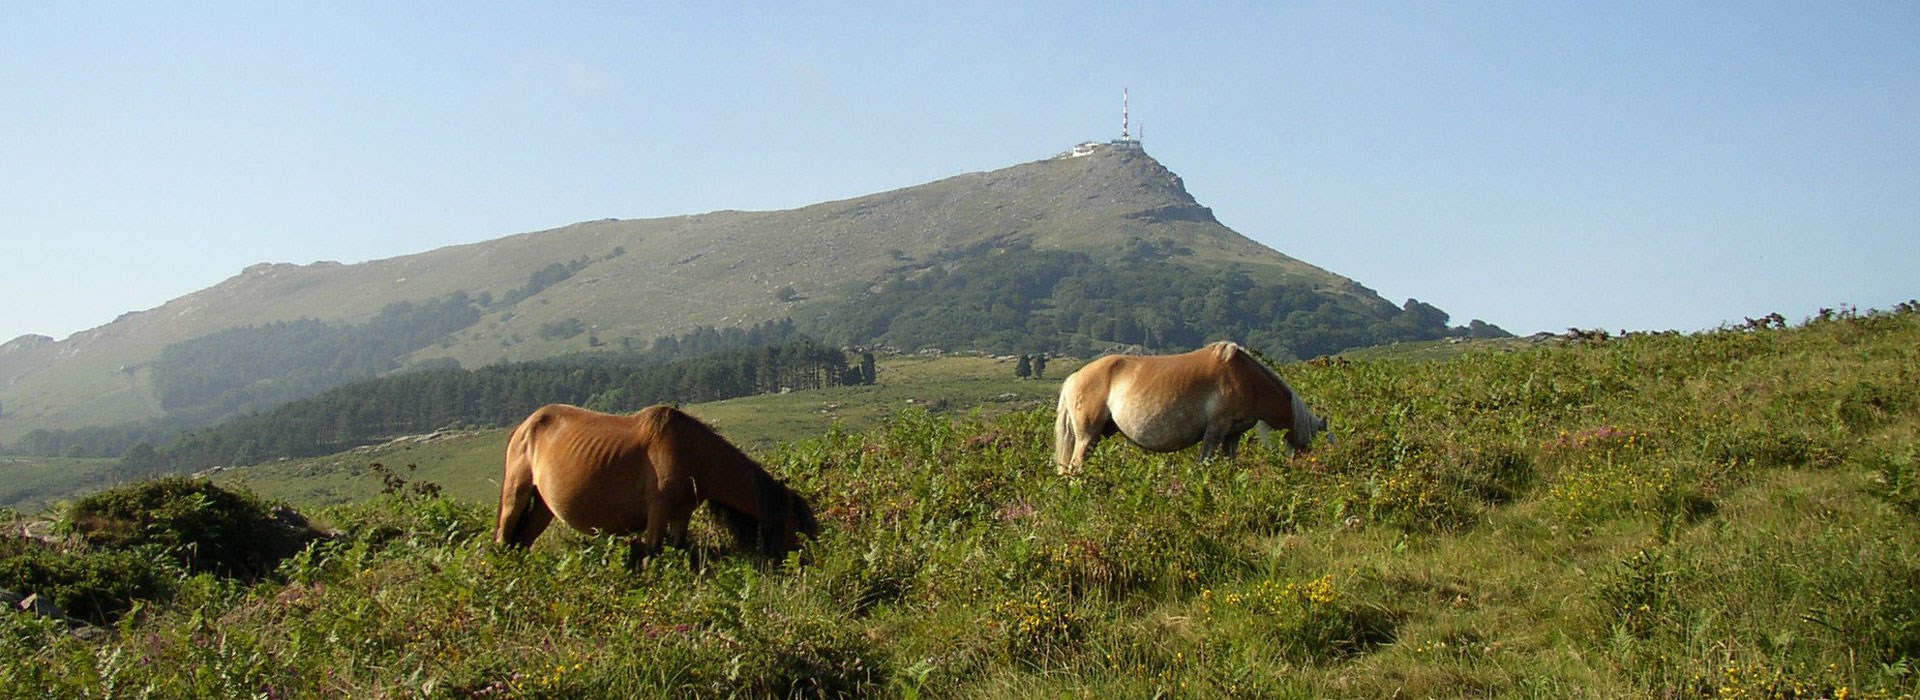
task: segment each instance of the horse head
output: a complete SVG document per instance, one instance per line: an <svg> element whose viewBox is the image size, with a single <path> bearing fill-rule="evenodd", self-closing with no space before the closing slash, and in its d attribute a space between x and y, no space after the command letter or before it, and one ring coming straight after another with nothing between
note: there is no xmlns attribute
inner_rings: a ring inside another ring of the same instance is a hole
<svg viewBox="0 0 1920 700"><path fill-rule="evenodd" d="M766 556L780 556L800 548L804 544L800 536L804 535L809 539L818 538L819 526L810 504L781 480L766 474L757 486L758 514L751 524L751 533L756 536L759 553ZM745 543L749 541L745 519L737 519L736 534Z"/></svg>
<svg viewBox="0 0 1920 700"><path fill-rule="evenodd" d="M1309 447L1302 450L1309 449L1316 436L1324 435L1324 441L1329 445L1337 444L1338 440L1336 434L1331 431L1328 419L1324 417L1317 417L1315 420L1315 426L1312 431L1313 435L1309 436L1307 442Z"/></svg>
<svg viewBox="0 0 1920 700"><path fill-rule="evenodd" d="M809 539L817 539L819 535L819 525L813 510L808 502L796 492L789 490L792 505L786 528L788 535L786 544L789 550L798 549L801 545L800 536L804 535Z"/></svg>
<svg viewBox="0 0 1920 700"><path fill-rule="evenodd" d="M1315 439L1321 433L1326 433L1329 444L1334 443L1334 436L1329 430L1328 419L1314 415L1296 391L1288 387L1288 392L1291 396L1292 425L1288 427L1285 436L1286 441L1291 448L1297 452L1305 452L1311 449Z"/></svg>

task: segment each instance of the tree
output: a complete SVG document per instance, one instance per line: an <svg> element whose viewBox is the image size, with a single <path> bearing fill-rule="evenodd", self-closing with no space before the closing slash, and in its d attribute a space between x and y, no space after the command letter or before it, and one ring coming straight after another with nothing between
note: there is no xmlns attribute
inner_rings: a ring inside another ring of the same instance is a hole
<svg viewBox="0 0 1920 700"><path fill-rule="evenodd" d="M866 385L874 385L877 379L876 370L876 359L872 352L862 352L860 359L860 368L862 383Z"/></svg>
<svg viewBox="0 0 1920 700"><path fill-rule="evenodd" d="M1045 353L1033 355L1032 364L1032 377L1035 379L1042 379L1047 361L1047 357Z"/></svg>
<svg viewBox="0 0 1920 700"><path fill-rule="evenodd" d="M143 440L127 450L120 460L120 465L123 475L131 478L158 473L165 466L153 445Z"/></svg>
<svg viewBox="0 0 1920 700"><path fill-rule="evenodd" d="M1031 360L1029 356L1024 354L1019 356L1018 362L1015 371L1016 377L1023 379L1028 378L1033 375Z"/></svg>

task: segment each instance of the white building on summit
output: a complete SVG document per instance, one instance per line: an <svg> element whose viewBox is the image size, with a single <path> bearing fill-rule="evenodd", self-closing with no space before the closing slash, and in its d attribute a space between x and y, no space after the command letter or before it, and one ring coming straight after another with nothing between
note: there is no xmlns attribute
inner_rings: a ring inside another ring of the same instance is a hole
<svg viewBox="0 0 1920 700"><path fill-rule="evenodd" d="M1079 144L1069 151L1058 155L1057 158L1071 158L1089 155L1097 151L1102 145L1124 150L1143 150L1140 139L1135 136L1130 123L1130 97L1127 90L1123 88L1122 132L1119 138L1106 142L1088 141Z"/></svg>

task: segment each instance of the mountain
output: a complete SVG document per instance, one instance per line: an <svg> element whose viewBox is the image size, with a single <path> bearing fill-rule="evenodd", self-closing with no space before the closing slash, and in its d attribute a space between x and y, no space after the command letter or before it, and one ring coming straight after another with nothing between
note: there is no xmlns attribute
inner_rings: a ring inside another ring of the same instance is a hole
<svg viewBox="0 0 1920 700"><path fill-rule="evenodd" d="M1162 347L1217 330L1196 322L1205 300L1158 309L1112 309L1093 319L1082 310L1169 279L1225 298L1268 290L1259 312L1296 322L1270 337L1306 348L1311 329L1339 330L1344 341L1420 339L1468 331L1444 326L1446 313L1414 301L1398 307L1353 281L1277 252L1224 227L1184 187L1180 178L1133 144L1095 144L1044 160L851 199L770 212L727 211L647 220L600 220L365 263L257 264L216 285L60 341L30 335L0 345L0 443L41 428L70 428L150 420L168 416L169 361L191 361L229 333L228 346L254 342L246 331L282 338L352 327L361 335L424 309L456 308L464 317L406 345L386 348L367 371L388 372L407 366L479 366L609 348L631 348L702 326L727 328L789 318L834 343L932 343L873 310L940 319L953 290L979 292L1004 278L1017 288L983 301L982 324L990 311L1022 323L1036 316L1068 323L1016 325L992 339L945 335L943 341L1003 349L1011 345L1097 351L1118 343ZM1115 280L1133 282L1127 290L1101 290ZM1498 331L1475 321L1474 332Z"/></svg>

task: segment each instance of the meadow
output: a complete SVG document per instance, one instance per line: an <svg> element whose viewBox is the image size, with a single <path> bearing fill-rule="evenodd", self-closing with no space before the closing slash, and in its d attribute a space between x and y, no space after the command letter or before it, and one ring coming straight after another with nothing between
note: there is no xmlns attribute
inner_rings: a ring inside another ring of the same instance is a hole
<svg viewBox="0 0 1920 700"><path fill-rule="evenodd" d="M1177 697L1911 698L1920 654L1920 306L1881 312L1830 311L1793 328L1775 318L1706 333L1604 337L1472 352L1437 361L1332 360L1279 367L1341 438L1299 457L1257 440L1234 463L1147 453L1112 439L1094 451L1081 479L1059 478L1050 464L1051 406L954 415L910 408L869 429L837 429L752 450L816 506L824 532L806 551L775 562L729 552L715 525L697 517L694 547L627 567L624 546L610 539L555 533L527 552L491 546L492 504L449 496L420 471L368 469L377 497L306 512L337 535L311 544L270 570L246 576L192 565L213 550L181 539L59 554L157 573L151 586L99 611L94 634L26 614L0 615L0 697L885 697L890 698ZM88 522L69 505L54 511L76 533ZM212 500L200 495L168 512L204 513Z"/></svg>

